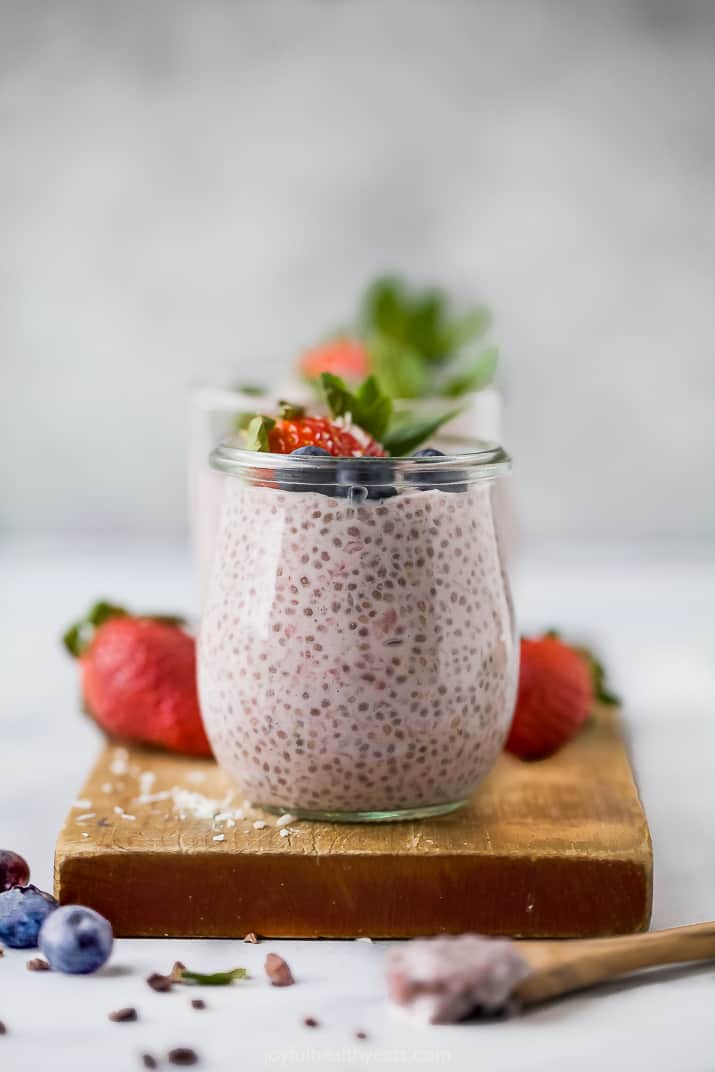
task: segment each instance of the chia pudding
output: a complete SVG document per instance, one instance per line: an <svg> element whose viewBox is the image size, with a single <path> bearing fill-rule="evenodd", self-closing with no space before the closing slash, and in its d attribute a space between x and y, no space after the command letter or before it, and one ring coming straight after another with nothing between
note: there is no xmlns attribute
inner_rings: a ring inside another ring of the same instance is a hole
<svg viewBox="0 0 715 1072"><path fill-rule="evenodd" d="M202 617L199 656L199 686L206 729L219 763L256 804L308 817L376 819L436 814L460 805L494 763L508 731L515 697L517 662L512 609L493 512L493 475L485 475L460 469L461 484L426 486L397 478L388 497L334 497L326 490L285 490L264 467L250 477L225 474L220 520L207 599Z"/></svg>

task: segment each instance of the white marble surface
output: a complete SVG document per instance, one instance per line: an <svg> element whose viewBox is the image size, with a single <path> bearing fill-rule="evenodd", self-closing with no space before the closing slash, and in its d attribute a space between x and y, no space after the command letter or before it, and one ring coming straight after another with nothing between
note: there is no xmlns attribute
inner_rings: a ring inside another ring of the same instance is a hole
<svg viewBox="0 0 715 1072"><path fill-rule="evenodd" d="M139 1056L144 1050L160 1055L173 1045L189 1045L201 1053L202 1068L231 1071L276 1066L330 1068L382 1066L504 1070L662 1070L708 1072L713 1068L714 968L706 967L652 974L639 985L612 986L539 1009L508 1023L418 1029L384 1005L381 967L386 943L269 941L255 948L231 941L119 941L109 968L93 978L72 978L26 972L26 953L9 951L0 963L0 1015L9 1033L0 1039L1 1069L125 1070L140 1067ZM517 603L524 628L555 624L589 634L605 652L618 688L623 692L635 763L653 835L655 855L654 927L674 925L715 917L715 854L713 850L715 707L715 559L685 547L676 555L649 555L640 550L545 552L527 557L516 574ZM75 675L56 642L62 627L99 593L147 608L184 608L192 604L192 584L186 552L180 547L104 547L13 542L0 545L0 663L3 685L0 706L0 845L17 848L29 857L37 884L50 884L53 839L97 746L96 732L77 712ZM200 969L245 964L256 978L225 991L204 992L209 1009L195 1013L183 993L154 994L143 981L149 970L166 970L176 957ZM292 963L299 985L284 991L272 990L262 980L261 963L268 950L281 951ZM111 1024L106 1012L124 1005L136 1005L142 1018L135 1024ZM320 1030L302 1027L303 1015L317 1016ZM352 1039L356 1027L370 1033L366 1042Z"/></svg>

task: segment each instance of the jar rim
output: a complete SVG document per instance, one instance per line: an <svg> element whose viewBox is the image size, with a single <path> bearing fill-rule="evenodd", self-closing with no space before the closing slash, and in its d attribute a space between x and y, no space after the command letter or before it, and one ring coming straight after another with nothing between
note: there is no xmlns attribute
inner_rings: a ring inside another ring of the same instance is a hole
<svg viewBox="0 0 715 1072"><path fill-rule="evenodd" d="M228 438L219 443L209 456L209 462L212 468L221 472L250 480L259 473L265 474L266 469L285 473L310 471L328 481L331 472L336 471L338 465L353 461L360 465L362 479L371 484L394 483L404 477L407 484L412 474L442 474L443 480L449 481L451 473L460 483L491 481L510 473L512 466L512 458L501 446L493 442L472 438L443 435L434 440L444 452L443 456L416 458L412 456L387 458L364 456L345 458L304 455L281 454L248 450L239 445L235 438ZM386 461L390 464L391 473L387 481L378 479Z"/></svg>

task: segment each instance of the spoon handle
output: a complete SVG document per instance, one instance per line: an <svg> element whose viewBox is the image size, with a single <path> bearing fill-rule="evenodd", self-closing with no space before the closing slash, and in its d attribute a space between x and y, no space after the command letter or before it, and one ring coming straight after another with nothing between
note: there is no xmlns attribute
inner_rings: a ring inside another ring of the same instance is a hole
<svg viewBox="0 0 715 1072"><path fill-rule="evenodd" d="M532 968L532 973L515 989L515 996L524 1004L531 1004L617 977L639 969L674 963L682 963L715 958L715 921L660 931L599 939L520 943L520 950Z"/></svg>

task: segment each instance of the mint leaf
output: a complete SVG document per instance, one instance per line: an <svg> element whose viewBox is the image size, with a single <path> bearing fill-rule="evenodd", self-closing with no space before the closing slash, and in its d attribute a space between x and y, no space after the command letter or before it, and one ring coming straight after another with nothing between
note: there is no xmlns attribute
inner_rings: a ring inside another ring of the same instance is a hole
<svg viewBox="0 0 715 1072"><path fill-rule="evenodd" d="M270 449L268 433L274 427L276 422L272 418L264 416L256 416L250 422L246 430L245 449L263 452L268 452Z"/></svg>
<svg viewBox="0 0 715 1072"><path fill-rule="evenodd" d="M439 290L433 288L416 297L411 303L408 339L411 346L420 356L429 361L439 361L447 356L443 351L443 337L447 306L446 296Z"/></svg>
<svg viewBox="0 0 715 1072"><path fill-rule="evenodd" d="M448 357L467 343L474 341L484 335L491 323L491 313L485 306L479 306L462 315L451 320L444 324L441 330L439 343L441 355Z"/></svg>
<svg viewBox="0 0 715 1072"><path fill-rule="evenodd" d="M172 970L171 976L172 982L181 983L191 983L203 986L224 986L229 985L235 980L249 978L247 969L240 967L227 971L206 974L192 971L177 962Z"/></svg>
<svg viewBox="0 0 715 1072"><path fill-rule="evenodd" d="M478 355L465 366L462 372L448 380L442 387L441 392L445 397L458 397L464 394L477 391L486 386L493 378L498 362L498 350L494 348L489 348Z"/></svg>
<svg viewBox="0 0 715 1072"><path fill-rule="evenodd" d="M236 383L230 388L235 392L250 396L254 396L258 397L266 395L268 392L266 386L249 383Z"/></svg>
<svg viewBox="0 0 715 1072"><path fill-rule="evenodd" d="M370 374L357 390L355 396L358 412L356 423L370 433L376 440L380 441L389 423L392 411L392 400L382 392L375 376Z"/></svg>
<svg viewBox="0 0 715 1072"><path fill-rule="evenodd" d="M361 320L363 328L367 333L377 330L397 339L405 337L409 319L409 301L404 295L403 283L397 278L387 276L376 279L368 288L363 299Z"/></svg>
<svg viewBox="0 0 715 1072"><path fill-rule="evenodd" d="M320 385L332 417L342 417L349 413L353 421L376 440L381 441L389 422L392 411L392 400L381 391L375 376L369 376L353 394L341 378L331 373L321 373Z"/></svg>
<svg viewBox="0 0 715 1072"><path fill-rule="evenodd" d="M351 407L355 405L355 397L341 378L331 373L323 372L319 378L320 386L332 417L340 417L352 411Z"/></svg>
<svg viewBox="0 0 715 1072"><path fill-rule="evenodd" d="M427 390L427 372L424 360L418 353L407 344L382 334L376 334L369 339L368 346L372 367L383 391L391 398L412 398L422 396Z"/></svg>
<svg viewBox="0 0 715 1072"><path fill-rule="evenodd" d="M435 417L408 421L400 420L391 426L383 437L383 446L392 456L399 457L407 455L436 432L441 427L456 416L461 410L455 409Z"/></svg>

